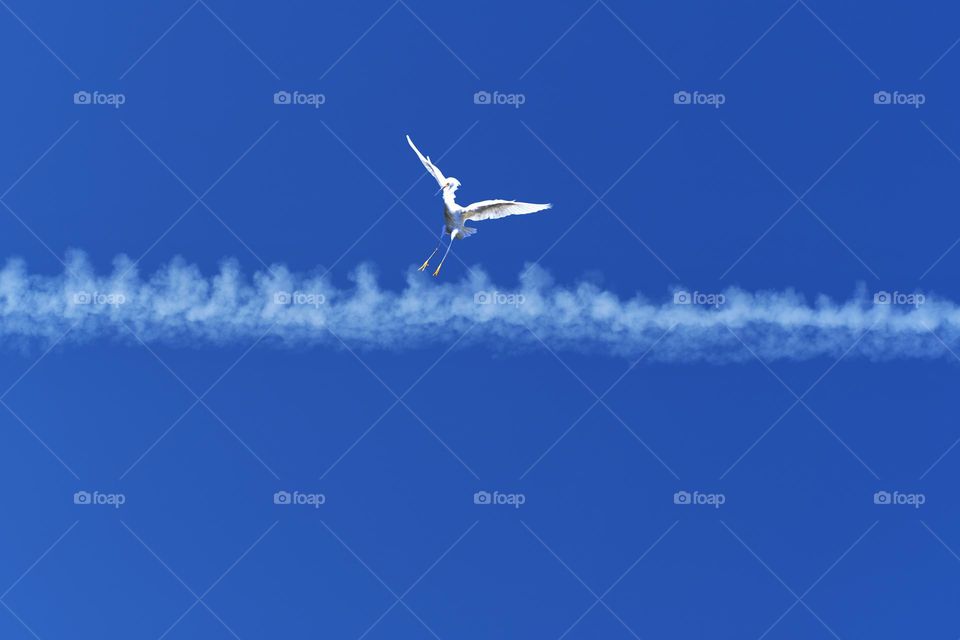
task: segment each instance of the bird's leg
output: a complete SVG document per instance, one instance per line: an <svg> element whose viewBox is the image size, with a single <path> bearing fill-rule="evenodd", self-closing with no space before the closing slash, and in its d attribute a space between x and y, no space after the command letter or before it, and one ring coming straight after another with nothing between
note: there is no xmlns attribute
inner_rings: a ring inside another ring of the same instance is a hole
<svg viewBox="0 0 960 640"><path fill-rule="evenodd" d="M457 230L455 228L450 234L450 240L446 251L437 268L433 274L434 277L438 276L441 268L444 262L452 247L452 244L457 234Z"/></svg>
<svg viewBox="0 0 960 640"><path fill-rule="evenodd" d="M444 235L445 230L445 226L441 228L441 232L439 236L437 245L426 261L419 267L418 271L422 271L426 269L429 265L429 260L432 259L441 246Z"/></svg>

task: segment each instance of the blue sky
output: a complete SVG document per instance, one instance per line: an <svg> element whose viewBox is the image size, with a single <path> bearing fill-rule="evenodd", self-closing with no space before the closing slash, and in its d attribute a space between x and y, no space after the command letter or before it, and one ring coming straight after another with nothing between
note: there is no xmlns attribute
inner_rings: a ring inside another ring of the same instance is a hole
<svg viewBox="0 0 960 640"><path fill-rule="evenodd" d="M4 0L0 12L5 98L0 105L0 257L21 262L0 272L0 451L6 513L0 535L0 637L9 638L435 638L956 637L960 631L960 529L954 489L960 469L954 402L958 368L956 183L960 172L958 10L947 3L697 2L458 3L418 1L242 6L224 1L40 3ZM403 135L463 182L461 202L500 197L554 203L550 212L480 224L475 238L457 243L438 280L415 270L433 247L443 205ZM286 305L267 321L240 303L283 291L280 273L292 292L324 294L316 305ZM819 295L833 300L816 326L793 327L791 313L812 309ZM129 276L128 301L109 303L118 272ZM618 322L648 312L654 317L635 334ZM675 304L677 292L699 293L691 305ZM704 318L716 321L711 332L688 329ZM208 296L217 284L239 298ZM276 104L283 91L305 104Z"/></svg>

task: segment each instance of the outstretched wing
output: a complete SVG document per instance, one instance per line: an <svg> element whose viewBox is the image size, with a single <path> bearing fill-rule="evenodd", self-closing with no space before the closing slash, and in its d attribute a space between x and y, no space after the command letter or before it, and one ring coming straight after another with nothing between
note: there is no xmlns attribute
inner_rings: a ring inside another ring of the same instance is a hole
<svg viewBox="0 0 960 640"><path fill-rule="evenodd" d="M552 204L537 204L497 199L499 200L487 200L474 203L464 208L462 212L463 218L478 221L502 218L507 216L534 213L551 208Z"/></svg>
<svg viewBox="0 0 960 640"><path fill-rule="evenodd" d="M409 136L408 134L406 138L410 146L415 152L428 172L437 180L438 184L442 187L446 181L446 179L442 173L431 161L429 157L425 157L417 148Z"/></svg>

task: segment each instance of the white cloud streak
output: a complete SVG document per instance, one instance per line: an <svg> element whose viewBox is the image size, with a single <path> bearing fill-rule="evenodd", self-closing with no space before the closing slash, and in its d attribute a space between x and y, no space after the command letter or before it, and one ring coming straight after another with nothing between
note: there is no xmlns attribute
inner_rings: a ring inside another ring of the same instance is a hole
<svg viewBox="0 0 960 640"><path fill-rule="evenodd" d="M340 339L353 348L391 350L448 345L472 327L466 342L494 349L540 348L538 337L552 348L635 358L655 344L648 358L664 361L727 361L753 358L740 339L763 360L837 357L863 336L848 356L887 359L944 356L960 335L960 306L928 295L922 305L874 304L873 294L862 292L841 303L822 297L809 302L793 291L750 293L732 288L722 292L723 305L675 304L672 296L658 302L638 295L627 299L588 283L565 286L554 283L543 269L531 269L514 288L497 288L482 271L457 282L440 281L412 271L401 291L381 289L371 267L361 267L352 275L350 287L337 288L327 277L295 274L281 266L246 276L233 261L224 263L216 274L208 275L179 259L151 275L141 276L127 257L117 257L111 274L97 274L82 253L72 253L67 260L67 269L57 276L30 274L22 261L10 260L0 271L0 345L52 341L74 326L67 341L107 339L130 340L128 327L145 341L198 347L253 341L269 330L267 344L340 348Z"/></svg>

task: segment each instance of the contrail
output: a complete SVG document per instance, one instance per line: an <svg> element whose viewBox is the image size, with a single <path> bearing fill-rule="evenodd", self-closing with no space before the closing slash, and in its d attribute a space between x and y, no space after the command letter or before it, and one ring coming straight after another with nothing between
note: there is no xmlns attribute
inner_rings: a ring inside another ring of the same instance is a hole
<svg viewBox="0 0 960 640"><path fill-rule="evenodd" d="M71 253L63 274L49 275L30 274L22 260L10 260L0 271L0 347L55 340L68 333L65 343L106 339L132 340L132 334L145 341L201 347L254 341L267 333L266 344L387 350L449 345L469 331L464 343L505 351L525 347L635 357L652 348L647 358L664 361L733 361L757 357L767 360L798 360L842 355L875 359L949 357L960 332L960 307L951 301L917 294L861 292L842 302L822 297L810 302L792 291L752 293L734 289L709 294L676 291L653 300L638 294L628 299L589 283L557 285L542 268L531 268L513 288L497 287L481 270L455 283L439 283L409 274L401 290L382 289L371 266L361 266L352 274L350 286L336 287L327 276L294 273L282 266L246 275L235 262L226 261L215 274L207 275L179 258L147 277L138 273L129 257L117 257L112 272L98 275L82 253Z"/></svg>

